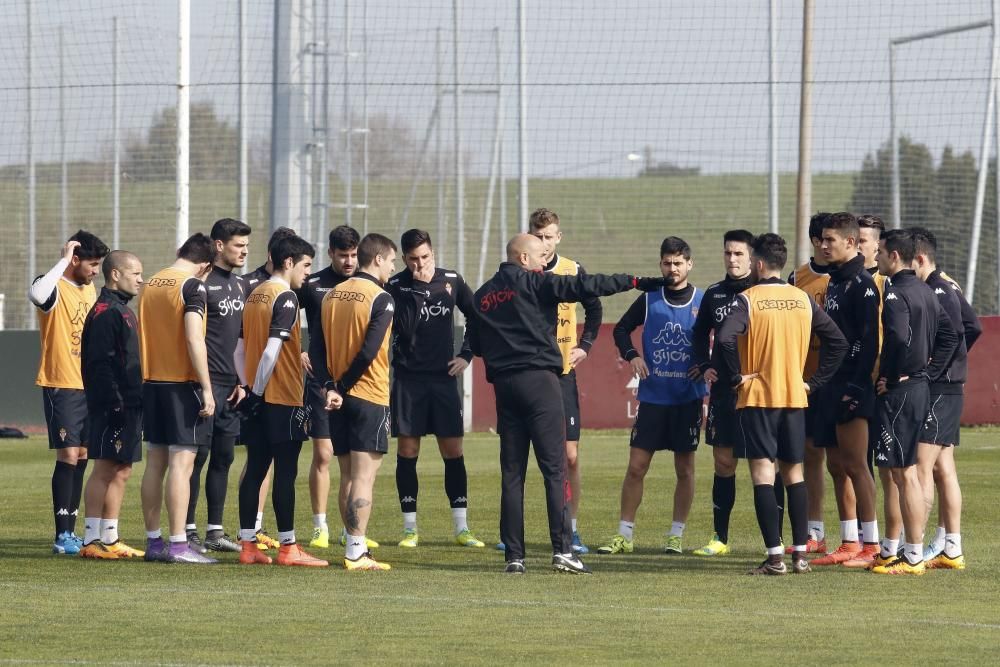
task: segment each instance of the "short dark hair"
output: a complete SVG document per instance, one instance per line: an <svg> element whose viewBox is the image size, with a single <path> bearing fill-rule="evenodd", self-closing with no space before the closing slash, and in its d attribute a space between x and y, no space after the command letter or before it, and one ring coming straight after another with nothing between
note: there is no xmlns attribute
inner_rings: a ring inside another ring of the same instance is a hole
<svg viewBox="0 0 1000 667"><path fill-rule="evenodd" d="M673 236L665 238L662 242L660 248L660 258L669 255L681 255L688 260L691 258L691 248L683 239Z"/></svg>
<svg viewBox="0 0 1000 667"><path fill-rule="evenodd" d="M560 222L559 216L555 212L545 208L539 208L532 212L529 218L529 227L533 232L547 227L554 224L559 226Z"/></svg>
<svg viewBox="0 0 1000 667"><path fill-rule="evenodd" d="M272 250L281 240L297 236L296 232L290 228L286 227L279 227L274 230L269 239L267 247L268 255L270 258Z"/></svg>
<svg viewBox="0 0 1000 667"><path fill-rule="evenodd" d="M276 271L281 267L286 259L291 258L294 264L299 263L304 256L315 257L315 249L309 242L296 235L292 235L279 239L270 252L273 265Z"/></svg>
<svg viewBox="0 0 1000 667"><path fill-rule="evenodd" d="M880 233L886 230L885 225L881 217L871 214L865 214L858 217L857 221L859 228L864 228L877 229Z"/></svg>
<svg viewBox="0 0 1000 667"><path fill-rule="evenodd" d="M330 248L345 251L353 250L358 246L360 239L359 233L353 228L347 225L340 225L330 231L329 235L328 244Z"/></svg>
<svg viewBox="0 0 1000 667"><path fill-rule="evenodd" d="M915 254L925 254L931 262L936 262L937 239L935 235L928 229L921 227L915 226L908 229L914 235L915 249Z"/></svg>
<svg viewBox="0 0 1000 667"><path fill-rule="evenodd" d="M376 256L385 256L390 250L395 251L398 249L392 240L383 235L375 233L370 233L362 238L358 246L358 265L363 267L371 264L375 260Z"/></svg>
<svg viewBox="0 0 1000 667"><path fill-rule="evenodd" d="M880 238L884 243L886 253L896 252L903 263L908 264L912 262L914 257L916 248L915 237L911 230L905 229L892 229L883 232Z"/></svg>
<svg viewBox="0 0 1000 667"><path fill-rule="evenodd" d="M755 237L751 232L743 229L736 229L725 232L723 239L723 243L736 242L744 243L751 247L752 247Z"/></svg>
<svg viewBox="0 0 1000 667"><path fill-rule="evenodd" d="M102 264L102 274L106 283L111 281L111 277L112 271L116 269L121 270L127 262L140 259L131 252L120 250L113 250L105 258Z"/></svg>
<svg viewBox="0 0 1000 667"><path fill-rule="evenodd" d="M248 236L252 233L250 226L243 222L232 218L223 218L214 223L210 233L210 236L213 241L221 241L226 242L237 236Z"/></svg>
<svg viewBox="0 0 1000 667"><path fill-rule="evenodd" d="M410 229L402 234L400 243L403 253L407 253L415 249L424 244L426 244L433 249L430 233L419 229Z"/></svg>
<svg viewBox="0 0 1000 667"><path fill-rule="evenodd" d="M859 227L857 219L854 215L848 212L837 212L829 215L824 224L823 229L830 229L839 233L842 237L858 239L859 235Z"/></svg>
<svg viewBox="0 0 1000 667"><path fill-rule="evenodd" d="M82 260L102 259L109 254L109 247L95 235L91 233L81 229L70 237L68 241L77 241L80 245L74 249L74 255Z"/></svg>
<svg viewBox="0 0 1000 667"><path fill-rule="evenodd" d="M765 233L757 236L752 245L752 252L754 256L762 260L769 269L779 271L784 268L787 261L787 248L785 240L779 235L772 233Z"/></svg>
<svg viewBox="0 0 1000 667"><path fill-rule="evenodd" d="M196 264L209 263L213 262L216 254L213 241L209 237L204 234L199 232L194 234L187 239L177 251L177 257L191 262Z"/></svg>
<svg viewBox="0 0 1000 667"><path fill-rule="evenodd" d="M818 212L810 218L808 229L808 232L810 239L822 240L822 232L826 225L826 221L832 215L828 212Z"/></svg>

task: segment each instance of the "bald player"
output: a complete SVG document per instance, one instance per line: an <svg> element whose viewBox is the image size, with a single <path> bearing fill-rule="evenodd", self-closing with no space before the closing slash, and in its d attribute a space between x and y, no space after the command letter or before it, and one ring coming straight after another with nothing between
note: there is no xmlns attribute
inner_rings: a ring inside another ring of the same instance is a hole
<svg viewBox="0 0 1000 667"><path fill-rule="evenodd" d="M566 477L565 417L559 377L563 369L563 358L555 339L559 304L637 289L654 292L665 284L664 278L636 278L624 274L560 276L543 272L546 252L543 243L533 235L519 234L507 244L507 259L493 276L475 293L476 316L467 322L471 349L485 361L487 380L493 384L496 396L502 482L500 539L505 545L507 574L525 574L523 494L528 455L532 442L545 485L553 570L576 574L591 573L572 550L572 534L567 500L569 496Z"/></svg>
<svg viewBox="0 0 1000 667"><path fill-rule="evenodd" d="M81 343L83 378L90 418L89 457L95 462L85 489L85 535L80 557L108 560L143 557L145 552L131 548L118 537L118 522L126 485L134 463L142 459L142 375L140 365L137 318L127 304L138 294L142 281L142 264L134 254L116 249L105 258L102 267L105 284L83 327Z"/></svg>

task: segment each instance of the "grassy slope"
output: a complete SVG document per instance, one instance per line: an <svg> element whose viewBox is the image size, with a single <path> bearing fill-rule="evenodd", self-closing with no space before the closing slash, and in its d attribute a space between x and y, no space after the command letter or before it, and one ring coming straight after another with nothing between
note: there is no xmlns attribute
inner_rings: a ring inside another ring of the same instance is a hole
<svg viewBox="0 0 1000 667"><path fill-rule="evenodd" d="M561 251L582 263L589 271L646 273L657 271L659 243L667 235L683 236L693 247L695 256L694 283L704 287L722 277L720 242L723 231L740 226L759 233L767 229L767 179L763 175L739 174L665 178L623 179L560 179L531 181L531 207L544 206L561 213L565 237ZM124 183L122 191L121 218L121 246L139 254L149 275L172 260L174 245L174 190L170 183ZM8 250L0 263L0 293L8 294L8 328L24 326L27 230L25 189L18 183L0 182L0 208L5 214ZM83 226L111 243L111 189L106 183L71 183L69 231ZM58 184L41 183L37 195L37 272L45 272L57 258L60 246L60 198ZM411 183L373 180L370 192L369 229L398 238ZM235 215L235 186L219 183L196 183L191 188L190 231L208 231L214 219ZM483 179L470 179L467 185L465 273L471 284L477 280L486 184ZM818 175L814 179L813 199L816 210L841 210L847 205L852 189L851 174ZM422 227L437 235L435 183L421 184L407 219L407 227ZM780 229L791 241L795 196L794 176L781 177ZM249 194L248 222L256 228L266 228L269 202L266 188L254 184ZM446 201L447 238L435 240L448 266L456 267L454 215L450 189ZM484 275L490 275L499 257L500 241L498 214L494 212ZM606 299L605 321L615 321L630 303L629 296ZM508 190L509 231L516 229L517 185L512 181ZM251 256L255 266L262 261L265 238L254 237ZM343 223L341 211L331 210L331 224ZM361 214L355 211L353 225L362 228ZM341 195L336 182L330 187L335 199ZM354 200L362 196L359 186Z"/></svg>
<svg viewBox="0 0 1000 667"><path fill-rule="evenodd" d="M929 663L985 663L995 661L1000 629L1000 566L989 557L999 549L994 511L1000 500L997 429L966 430L958 457L965 495L964 537L971 568L964 572L933 572L922 578L879 578L866 573L826 569L807 576L769 579L743 577L746 567L759 561L761 551L746 473L741 470L731 556L712 561L659 554L673 487L670 460L661 455L651 469L637 527L638 554L587 558L596 575L586 578L549 573L540 475L530 467L527 497L529 575L517 579L500 574L502 555L492 550L463 550L448 543L450 523L442 488L442 467L432 446L421 460L421 548L411 552L391 546L400 529L390 456L377 483L372 535L384 543L378 553L395 567L390 573L347 573L340 569L304 571L273 567L242 568L227 554L221 567L203 568L124 562L91 562L48 554L50 456L41 440L0 443L0 505L3 509L0 589L5 600L0 629L0 663L307 664L366 660L393 663L468 662L696 662L775 663L895 662L902 653ZM587 432L583 440L585 491L580 530L592 546L613 532L617 522L618 494L626 460L624 432ZM496 540L499 485L495 436L477 435L466 441L471 493L470 523L485 540ZM698 493L686 537L687 550L710 537L711 453L704 446L698 454ZM138 545L142 535L138 493L141 464L129 484L122 535ZM302 533L310 524L304 455L296 520ZM235 513L235 478L243 460L240 452L235 463L227 521L232 530ZM827 502L827 526L836 526L832 502Z"/></svg>

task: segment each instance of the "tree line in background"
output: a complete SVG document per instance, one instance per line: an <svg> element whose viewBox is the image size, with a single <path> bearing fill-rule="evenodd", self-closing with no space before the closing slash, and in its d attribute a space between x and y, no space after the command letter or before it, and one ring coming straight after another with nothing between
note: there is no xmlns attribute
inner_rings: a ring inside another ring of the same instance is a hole
<svg viewBox="0 0 1000 667"><path fill-rule="evenodd" d="M940 159L936 164L930 148L903 135L899 147L900 163L901 223L904 227L914 225L927 227L939 237L938 264L955 279L965 284L978 174L976 158L970 151L958 154L948 145L943 150ZM891 222L892 204L891 173L892 159L890 142L886 142L872 155L867 155L854 179L853 195L848 207L852 212L879 214L888 226ZM992 312L997 302L998 274L995 270L998 252L995 159L989 165L979 256L979 266L973 303L984 312Z"/></svg>
<svg viewBox="0 0 1000 667"><path fill-rule="evenodd" d="M977 162L971 151L958 154L948 145L937 162L927 146L904 136L900 138L901 218L903 226L918 225L930 228L939 238L939 264L960 282L965 282L977 179ZM213 102L196 102L190 106L190 171L192 180L232 182L237 178L238 131L234 124L217 115ZM437 158L431 150L421 160L420 145L411 128L403 120L384 113L369 116L368 173L370 179L409 179L419 168L425 177L433 177ZM157 111L147 132L126 137L122 161L122 177L125 182L174 181L176 162L176 110L173 106ZM889 224L891 217L891 148L888 141L872 154L866 155L854 179L853 194L846 207L853 212L878 214ZM989 313L997 302L998 274L995 270L998 252L995 159L990 165L983 217L979 270L974 302ZM69 162L70 180L77 182L110 182L111 156L108 146L98 160ZM647 147L639 177L694 176L699 173L698 167L681 167L669 161L655 162ZM267 182L270 153L269 140L258 137L251 141L249 175L254 182ZM55 161L36 164L36 177L39 183L58 183L61 177L61 165ZM23 180L26 172L23 164L0 167L0 181ZM353 173L360 176L365 159L362 141L352 144L351 157ZM442 155L446 178L453 172L453 158ZM341 161L333 159L328 168L335 175L343 165ZM360 127L360 118L351 123ZM471 154L463 157L468 165Z"/></svg>

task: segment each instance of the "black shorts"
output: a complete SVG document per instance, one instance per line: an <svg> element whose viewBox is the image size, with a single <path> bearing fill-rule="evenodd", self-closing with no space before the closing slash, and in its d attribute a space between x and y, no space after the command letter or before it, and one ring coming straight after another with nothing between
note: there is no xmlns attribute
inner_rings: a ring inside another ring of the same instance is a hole
<svg viewBox="0 0 1000 667"><path fill-rule="evenodd" d="M303 399L304 405L310 406L312 412L309 425L308 437L328 440L331 436L330 431L329 412L325 409L326 399L326 392L322 385L309 375L306 380Z"/></svg>
<svg viewBox="0 0 1000 667"><path fill-rule="evenodd" d="M566 440L576 442L580 441L580 432L581 428L578 386L575 370L570 370L570 373L558 376L564 405Z"/></svg>
<svg viewBox="0 0 1000 667"><path fill-rule="evenodd" d="M805 408L775 408L747 407L738 411L739 425L745 456L748 460L757 459L779 460L788 463L800 463L804 462L805 442Z"/></svg>
<svg viewBox="0 0 1000 667"><path fill-rule="evenodd" d="M930 403L929 387L926 381L912 380L891 388L888 392L878 397L877 405L878 409L877 422L878 436L875 452L875 462L878 467L901 468L912 466L916 464L917 446L922 434L923 425L929 411Z"/></svg>
<svg viewBox="0 0 1000 667"><path fill-rule="evenodd" d="M964 394L959 393L955 394L930 394L930 408L923 425L920 442L945 446L958 446L960 437L960 424L964 401Z"/></svg>
<svg viewBox="0 0 1000 667"><path fill-rule="evenodd" d="M244 421L241 435L246 443L257 445L274 444L292 441L300 442L308 439L309 424L312 411L309 406L288 406L264 402L255 416Z"/></svg>
<svg viewBox="0 0 1000 667"><path fill-rule="evenodd" d="M396 437L402 436L419 437L432 434L439 437L452 438L464 436L463 407L456 378L421 377L421 378L396 376L392 382L391 395L391 436Z"/></svg>
<svg viewBox="0 0 1000 667"><path fill-rule="evenodd" d="M349 395L344 398L342 408L330 412L330 427L335 456L346 455L353 451L386 454L388 450L388 441L390 429L390 416L389 407L380 405Z"/></svg>
<svg viewBox="0 0 1000 667"><path fill-rule="evenodd" d="M676 405L662 405L645 402L640 402L634 424L631 431L630 446L640 448L651 452L666 450L678 453L695 452L699 443L703 400L698 400Z"/></svg>
<svg viewBox="0 0 1000 667"><path fill-rule="evenodd" d="M710 396L708 407L705 434L705 441L708 445L726 447L737 449L740 442L738 428L738 417L736 407L737 396L733 391Z"/></svg>
<svg viewBox="0 0 1000 667"><path fill-rule="evenodd" d="M83 390L73 389L43 387L43 405L49 440L49 449L58 449L83 446L86 442L89 434L89 423L86 396Z"/></svg>
<svg viewBox="0 0 1000 667"><path fill-rule="evenodd" d="M813 434L814 445L818 447L837 447L836 428L838 424L846 423L856 418L862 418L872 421L876 414L875 389L870 382L859 388L848 388L847 382L835 381L829 385L819 390L816 399L816 413L815 430ZM848 402L842 400L843 395L857 395L858 400L857 405L853 410L848 410Z"/></svg>
<svg viewBox="0 0 1000 667"><path fill-rule="evenodd" d="M199 412L203 405L201 387L195 383L153 382L143 383L144 439L153 445L176 445L201 446L210 444L213 431L213 419L200 417Z"/></svg>
<svg viewBox="0 0 1000 667"><path fill-rule="evenodd" d="M240 433L240 418L238 413L232 408L227 399L236 386L218 385L213 383L212 388L216 406L213 422L213 435L238 437Z"/></svg>
<svg viewBox="0 0 1000 667"><path fill-rule="evenodd" d="M88 457L93 460L110 460L125 464L137 463L142 459L143 409L140 407L126 408L121 411L124 423L116 426L111 426L108 411L96 411L92 412L88 445Z"/></svg>

